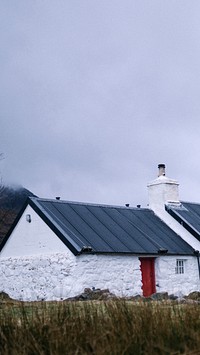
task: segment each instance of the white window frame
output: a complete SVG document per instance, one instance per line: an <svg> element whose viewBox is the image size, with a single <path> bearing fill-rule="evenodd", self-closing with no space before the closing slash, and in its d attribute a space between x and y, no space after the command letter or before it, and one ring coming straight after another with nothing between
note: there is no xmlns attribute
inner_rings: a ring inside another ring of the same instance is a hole
<svg viewBox="0 0 200 355"><path fill-rule="evenodd" d="M185 274L186 270L185 264L186 260L184 259L176 259L176 262L175 273L180 275L181 274Z"/></svg>

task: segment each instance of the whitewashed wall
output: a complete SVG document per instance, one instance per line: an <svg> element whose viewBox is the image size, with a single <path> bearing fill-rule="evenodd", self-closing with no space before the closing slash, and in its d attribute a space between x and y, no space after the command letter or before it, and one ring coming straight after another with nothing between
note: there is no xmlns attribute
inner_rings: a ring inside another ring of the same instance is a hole
<svg viewBox="0 0 200 355"><path fill-rule="evenodd" d="M72 297L83 292L84 288L93 287L102 289L107 288L112 292L118 296L133 296L137 294L142 294L141 285L142 287L141 279L140 262L138 258L134 256L100 255L83 255L76 257L69 251L64 254L58 253L52 254L22 257L4 258L0 258L0 291L7 292L12 298L31 301L32 300L59 300L65 298ZM200 290L197 261L195 257L186 257L186 274L175 274L176 261L176 257L167 256L157 258L155 263L157 292L165 292L184 295L196 290Z"/></svg>
<svg viewBox="0 0 200 355"><path fill-rule="evenodd" d="M20 220L15 228L0 254L0 259L3 257L18 256L37 255L51 253L65 253L66 247L64 244L55 234L43 221L33 209L28 205ZM31 223L26 221L26 215L30 213L31 219Z"/></svg>
<svg viewBox="0 0 200 355"><path fill-rule="evenodd" d="M0 291L6 292L12 297L16 299L31 300L37 300L41 299L50 300L57 300L74 296L83 292L84 288L93 287L102 289L107 288L116 295L121 296L129 296L137 294L141 294L141 286L140 263L137 257L131 256L91 255L83 255L76 257L69 251L64 254L57 253L32 257L28 256L29 257L0 258Z"/></svg>
<svg viewBox="0 0 200 355"><path fill-rule="evenodd" d="M155 268L156 284L157 292L163 292L167 291L170 294L177 294L177 295L181 294L186 295L193 291L197 291L200 290L200 285L197 257L187 256L186 257L182 256L177 257L171 256L167 257L160 257L156 259L155 264ZM176 274L175 270L176 266L176 259L180 259L185 260L185 274Z"/></svg>

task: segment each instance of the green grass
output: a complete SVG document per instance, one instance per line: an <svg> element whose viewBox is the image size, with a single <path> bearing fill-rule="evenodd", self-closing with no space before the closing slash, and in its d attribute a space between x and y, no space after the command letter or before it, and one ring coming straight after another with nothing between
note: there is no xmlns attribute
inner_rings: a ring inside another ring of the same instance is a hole
<svg viewBox="0 0 200 355"><path fill-rule="evenodd" d="M34 302L30 303L16 302L9 302L1 303L0 310L0 355L25 355L45 354L75 355L84 354L111 355L120 354L129 355L146 354L151 355L164 354L190 354L196 355L200 354L200 304L187 304L179 305L174 303L152 302L129 302L121 300L109 301L73 302Z"/></svg>

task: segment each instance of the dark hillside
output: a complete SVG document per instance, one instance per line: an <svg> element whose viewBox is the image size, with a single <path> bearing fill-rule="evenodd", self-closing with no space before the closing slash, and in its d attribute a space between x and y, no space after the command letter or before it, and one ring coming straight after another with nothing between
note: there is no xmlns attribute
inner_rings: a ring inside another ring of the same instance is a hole
<svg viewBox="0 0 200 355"><path fill-rule="evenodd" d="M0 243L10 228L16 217L26 200L29 196L35 196L33 193L26 189L22 187L15 187L3 186L0 190Z"/></svg>

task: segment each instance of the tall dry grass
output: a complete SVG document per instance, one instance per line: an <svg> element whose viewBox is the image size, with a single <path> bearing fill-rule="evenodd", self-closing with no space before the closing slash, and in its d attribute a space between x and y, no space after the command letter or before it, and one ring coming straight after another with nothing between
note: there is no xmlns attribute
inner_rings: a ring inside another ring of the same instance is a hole
<svg viewBox="0 0 200 355"><path fill-rule="evenodd" d="M49 302L14 305L9 303L0 305L0 355L11 355L52 355L56 354L65 355L93 354L102 355L128 354L135 355L139 354L157 355L200 354L200 306L196 304L182 305L165 303L147 302L136 303L119 300L103 302Z"/></svg>

